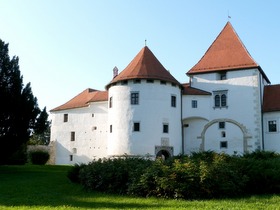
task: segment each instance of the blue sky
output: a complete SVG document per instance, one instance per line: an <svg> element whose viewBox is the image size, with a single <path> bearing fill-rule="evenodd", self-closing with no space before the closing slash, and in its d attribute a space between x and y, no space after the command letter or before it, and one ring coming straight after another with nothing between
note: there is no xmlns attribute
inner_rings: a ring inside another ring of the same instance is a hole
<svg viewBox="0 0 280 210"><path fill-rule="evenodd" d="M42 109L46 105L48 110L59 106L87 88L103 90L112 78L112 70L116 65L122 71L140 50L144 47L146 38L147 45L163 65L180 82L188 82L188 78L185 74L192 66L196 64L221 31L228 20L228 13L231 17L230 21L249 52L266 73L272 84L280 84L280 70L278 62L280 61L280 14L280 1L226 0L173 0L84 0L24 0L0 0L0 39L9 44L10 56L18 55L21 72L24 78L24 83L31 82L33 93L38 99L39 105Z"/></svg>

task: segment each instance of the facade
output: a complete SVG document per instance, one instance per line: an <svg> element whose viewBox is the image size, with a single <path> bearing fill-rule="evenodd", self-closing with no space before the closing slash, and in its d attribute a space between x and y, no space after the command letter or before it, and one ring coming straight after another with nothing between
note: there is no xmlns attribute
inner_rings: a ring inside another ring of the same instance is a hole
<svg viewBox="0 0 280 210"><path fill-rule="evenodd" d="M114 68L113 80L106 85L106 91L87 89L69 101L51 111L52 120L51 135L51 140L55 148L55 164L61 164L85 163L95 159L127 155L132 156L163 157L167 158L174 155L187 154L193 152L210 150L232 154L238 154L258 150L266 150L280 152L279 131L280 105L280 85L272 85L262 69L250 55L233 28L229 21L216 39L196 65L187 72L189 83L181 84L166 70L146 45L122 72L118 73L118 69Z"/></svg>

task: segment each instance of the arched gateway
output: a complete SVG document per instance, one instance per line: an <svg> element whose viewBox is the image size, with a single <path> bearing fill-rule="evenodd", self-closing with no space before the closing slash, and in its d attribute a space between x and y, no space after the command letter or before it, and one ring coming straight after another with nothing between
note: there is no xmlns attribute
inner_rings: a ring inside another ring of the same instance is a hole
<svg viewBox="0 0 280 210"><path fill-rule="evenodd" d="M205 151L205 134L209 127L216 123L223 122L230 123L236 125L241 131L243 135L243 151L244 153L248 151L248 141L246 141L250 138L252 138L253 137L249 135L247 130L245 126L241 124L234 120L225 118L220 118L222 119L216 119L209 122L204 126L204 128L201 133L201 134L202 135L197 138L202 139L201 143L200 148L201 151Z"/></svg>

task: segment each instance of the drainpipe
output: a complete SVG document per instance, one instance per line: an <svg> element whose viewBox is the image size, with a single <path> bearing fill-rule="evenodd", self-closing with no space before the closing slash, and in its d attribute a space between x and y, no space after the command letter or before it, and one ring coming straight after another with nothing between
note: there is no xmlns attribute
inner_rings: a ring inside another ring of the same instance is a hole
<svg viewBox="0 0 280 210"><path fill-rule="evenodd" d="M182 155L184 155L184 131L183 116L183 104L182 100L183 98L183 87L181 90L181 129L182 143Z"/></svg>

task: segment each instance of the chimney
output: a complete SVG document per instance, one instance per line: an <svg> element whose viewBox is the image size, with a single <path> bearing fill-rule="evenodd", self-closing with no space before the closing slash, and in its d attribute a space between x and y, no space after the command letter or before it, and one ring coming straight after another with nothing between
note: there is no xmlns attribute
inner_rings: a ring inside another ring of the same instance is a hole
<svg viewBox="0 0 280 210"><path fill-rule="evenodd" d="M117 75L118 77L118 68L115 66L113 69L113 77L114 79Z"/></svg>

